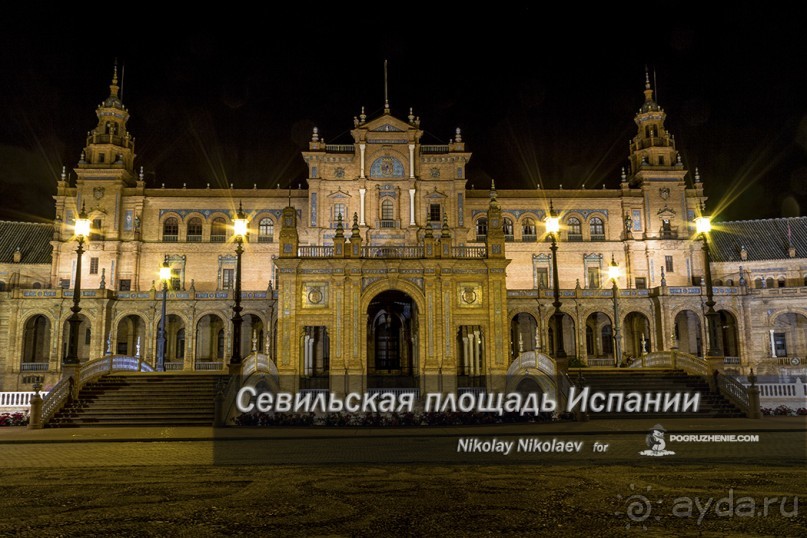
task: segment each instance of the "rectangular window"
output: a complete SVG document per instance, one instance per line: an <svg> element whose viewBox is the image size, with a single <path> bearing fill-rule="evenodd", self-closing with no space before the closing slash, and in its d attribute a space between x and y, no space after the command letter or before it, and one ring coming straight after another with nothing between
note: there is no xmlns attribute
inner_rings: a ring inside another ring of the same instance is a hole
<svg viewBox="0 0 807 538"><path fill-rule="evenodd" d="M595 267L588 267L588 288L594 289L600 288L600 273L599 268Z"/></svg>
<svg viewBox="0 0 807 538"><path fill-rule="evenodd" d="M104 163L105 161L105 154L103 153L99 153L98 158L98 162L100 163Z"/></svg>
<svg viewBox="0 0 807 538"><path fill-rule="evenodd" d="M548 269L539 267L540 268L536 268L536 277L537 283L539 288L548 288L549 283L548 274Z"/></svg>
<svg viewBox="0 0 807 538"><path fill-rule="evenodd" d="M170 287L173 291L177 291L181 289L181 273L180 269L172 268L171 273L171 280Z"/></svg>
<svg viewBox="0 0 807 538"><path fill-rule="evenodd" d="M60 279L60 287L63 289L69 289L70 287L70 279Z"/></svg>
<svg viewBox="0 0 807 538"><path fill-rule="evenodd" d="M99 258L95 257L91 257L93 258L90 258L90 265L89 274L98 274L99 264Z"/></svg>
<svg viewBox="0 0 807 538"><path fill-rule="evenodd" d="M774 348L776 357L787 357L786 334L782 332L775 332L773 336L774 340Z"/></svg>
<svg viewBox="0 0 807 538"><path fill-rule="evenodd" d="M647 289L647 285L646 278L642 277L639 277L635 278L635 288L638 289Z"/></svg>
<svg viewBox="0 0 807 538"><path fill-rule="evenodd" d="M441 208L440 204L430 204L429 211L429 222L441 222Z"/></svg>
<svg viewBox="0 0 807 538"><path fill-rule="evenodd" d="M119 281L119 291L131 291L131 279L122 279L120 280Z"/></svg>
<svg viewBox="0 0 807 538"><path fill-rule="evenodd" d="M671 256L667 255L666 257L665 255L665 268L668 274L674 272L674 267L673 256Z"/></svg>
<svg viewBox="0 0 807 538"><path fill-rule="evenodd" d="M338 220L339 215L343 216L342 217L343 227L346 223L347 215L346 204L340 203L336 203L333 207L333 220L335 224Z"/></svg>
<svg viewBox="0 0 807 538"><path fill-rule="evenodd" d="M103 223L102 219L93 219L92 224L90 236L90 240L102 240L103 238L102 233Z"/></svg>
<svg viewBox="0 0 807 538"><path fill-rule="evenodd" d="M234 269L230 268L226 268L222 270L222 289L232 289L234 282Z"/></svg>

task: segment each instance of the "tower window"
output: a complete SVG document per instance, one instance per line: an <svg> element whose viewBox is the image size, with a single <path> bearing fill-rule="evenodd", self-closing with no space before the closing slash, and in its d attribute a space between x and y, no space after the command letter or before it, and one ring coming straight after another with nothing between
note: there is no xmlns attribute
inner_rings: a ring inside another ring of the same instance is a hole
<svg viewBox="0 0 807 538"><path fill-rule="evenodd" d="M92 223L90 236L90 240L103 240L102 232L103 224L103 219L93 219Z"/></svg>
<svg viewBox="0 0 807 538"><path fill-rule="evenodd" d="M429 221L434 222L440 222L441 218L441 208L440 204L433 204L435 203L429 205Z"/></svg>
<svg viewBox="0 0 807 538"><path fill-rule="evenodd" d="M212 221L210 242L226 242L226 220L222 217L217 217Z"/></svg>
<svg viewBox="0 0 807 538"><path fill-rule="evenodd" d="M170 217L164 220L163 227L163 242L176 242L178 239L178 219L175 217Z"/></svg>
<svg viewBox="0 0 807 538"><path fill-rule="evenodd" d="M488 228L488 219L485 217L480 217L476 222L476 241L485 241L486 239Z"/></svg>
<svg viewBox="0 0 807 538"><path fill-rule="evenodd" d="M381 216L382 220L394 220L394 208L393 204L391 200L384 200L381 205Z"/></svg>
<svg viewBox="0 0 807 538"><path fill-rule="evenodd" d="M514 230L513 221L509 218L504 216L503 223L503 232L505 237L505 241L513 241Z"/></svg>
<svg viewBox="0 0 807 538"><path fill-rule="evenodd" d="M90 258L90 267L89 274L98 274L99 262L99 258L97 257L94 257Z"/></svg>
<svg viewBox="0 0 807 538"><path fill-rule="evenodd" d="M674 265L673 256L669 255L665 256L665 267L667 272L670 273L674 272Z"/></svg>
<svg viewBox="0 0 807 538"><path fill-rule="evenodd" d="M598 217L593 217L590 221L590 232L592 241L603 240L605 239L604 227L604 223L602 219Z"/></svg>
<svg viewBox="0 0 807 538"><path fill-rule="evenodd" d="M332 215L333 223L332 222L333 228L337 226L339 220L339 216L341 215L341 219L344 227L346 224L347 220L347 211L346 204L342 203L335 203L333 206L333 211Z"/></svg>
<svg viewBox="0 0 807 538"><path fill-rule="evenodd" d="M105 161L105 154L103 153L99 153L98 158L98 163L104 163Z"/></svg>
<svg viewBox="0 0 807 538"><path fill-rule="evenodd" d="M536 230L535 221L531 218L525 218L522 223L522 241L526 242L535 241L536 239Z"/></svg>
<svg viewBox="0 0 807 538"><path fill-rule="evenodd" d="M274 229L274 224L271 218L266 218L260 219L259 226L259 235L258 242L266 242L268 243L273 241Z"/></svg>
<svg viewBox="0 0 807 538"><path fill-rule="evenodd" d="M665 164L665 160L664 156L659 156L658 159L658 163L660 166L664 166Z"/></svg>
<svg viewBox="0 0 807 538"><path fill-rule="evenodd" d="M566 223L568 231L568 241L582 241L582 229L581 222L578 218L574 217L570 217Z"/></svg>
<svg viewBox="0 0 807 538"><path fill-rule="evenodd" d="M187 228L187 241L192 242L200 242L202 239L202 222L200 218L196 217L189 220Z"/></svg>

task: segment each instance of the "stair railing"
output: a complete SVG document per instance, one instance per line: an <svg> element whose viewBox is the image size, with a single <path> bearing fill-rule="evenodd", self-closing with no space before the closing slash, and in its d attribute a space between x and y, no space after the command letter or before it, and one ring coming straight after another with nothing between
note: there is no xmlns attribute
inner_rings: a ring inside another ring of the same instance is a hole
<svg viewBox="0 0 807 538"><path fill-rule="evenodd" d="M84 363L78 368L75 378L71 376L63 377L49 392L43 399L42 406L42 424L46 424L69 401L71 394L76 394L88 383L106 375L116 372L130 371L141 372L153 372L153 368L138 357L118 355L112 355Z"/></svg>
<svg viewBox="0 0 807 538"><path fill-rule="evenodd" d="M732 376L720 373L717 373L716 377L719 394L723 396L744 413L748 418L759 418L760 414L759 405L758 390L754 384L748 388ZM756 394L752 393L756 390Z"/></svg>
<svg viewBox="0 0 807 538"><path fill-rule="evenodd" d="M701 376L709 376L709 366L707 360L688 354L675 351L659 351L643 355L640 359L633 362L629 368L638 368L649 367L664 368L683 369L689 374Z"/></svg>

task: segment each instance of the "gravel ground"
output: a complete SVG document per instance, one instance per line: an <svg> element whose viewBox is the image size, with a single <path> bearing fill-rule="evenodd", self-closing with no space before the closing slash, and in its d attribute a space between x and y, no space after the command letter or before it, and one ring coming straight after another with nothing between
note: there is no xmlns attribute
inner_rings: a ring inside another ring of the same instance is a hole
<svg viewBox="0 0 807 538"><path fill-rule="evenodd" d="M807 472L804 468L761 466L745 463L730 470L707 464L665 466L657 465L441 466L437 465L325 466L131 466L92 468L21 468L0 470L0 534L26 536L192 536L196 538L225 535L282 536L460 536L472 535L603 536L637 535L646 532L659 536L807 536L807 501L791 516L780 514L782 496L786 514L794 512L794 496L807 500ZM767 517L761 513L765 496L779 498L768 507ZM751 497L756 505L749 516L748 503L738 506L741 497ZM732 492L731 510L727 500L716 506L716 501ZM700 509L709 505L699 522Z"/></svg>

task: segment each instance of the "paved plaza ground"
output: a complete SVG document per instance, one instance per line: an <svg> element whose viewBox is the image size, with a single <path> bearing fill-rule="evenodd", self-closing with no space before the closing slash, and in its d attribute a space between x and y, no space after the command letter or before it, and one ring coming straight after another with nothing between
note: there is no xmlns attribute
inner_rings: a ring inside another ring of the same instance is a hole
<svg viewBox="0 0 807 538"><path fill-rule="evenodd" d="M92 428L32 431L20 428L0 428L0 535L45 536L217 536L221 535L280 536L454 536L475 535L600 536L653 534L659 536L807 536L807 471L805 467L807 425L803 418L768 417L762 420L665 420L667 434L730 433L760 435L759 443L668 443L677 454L658 458L640 457L648 424L642 420L481 427L372 429L284 428ZM465 438L503 441L534 438L584 443L582 453L485 455L456 452L457 440ZM594 442L610 446L605 453L594 453Z"/></svg>

